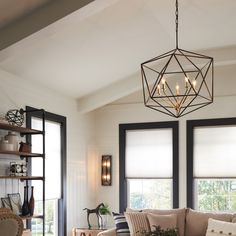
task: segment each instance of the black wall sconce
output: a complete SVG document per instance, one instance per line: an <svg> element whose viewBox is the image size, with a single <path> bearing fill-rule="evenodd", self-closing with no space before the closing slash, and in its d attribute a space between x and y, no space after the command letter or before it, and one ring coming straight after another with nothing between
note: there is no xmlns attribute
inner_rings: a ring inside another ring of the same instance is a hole
<svg viewBox="0 0 236 236"><path fill-rule="evenodd" d="M112 166L112 161L111 157L113 156L109 155L104 155L102 156L101 169L101 184L104 186L111 186L112 180L112 172L111 174Z"/></svg>

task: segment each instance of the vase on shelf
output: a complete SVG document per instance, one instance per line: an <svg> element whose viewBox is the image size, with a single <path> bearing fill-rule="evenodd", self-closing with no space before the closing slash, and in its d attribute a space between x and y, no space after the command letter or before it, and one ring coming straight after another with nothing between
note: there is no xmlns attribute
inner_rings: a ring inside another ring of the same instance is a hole
<svg viewBox="0 0 236 236"><path fill-rule="evenodd" d="M34 186L31 186L31 195L28 206L29 206L29 210L30 216L33 216L34 214L35 203L34 196Z"/></svg>
<svg viewBox="0 0 236 236"><path fill-rule="evenodd" d="M99 220L99 228L102 229L106 229L107 225L108 217L108 215L100 215Z"/></svg>
<svg viewBox="0 0 236 236"><path fill-rule="evenodd" d="M28 186L24 186L24 201L22 207L22 216L26 216L29 215L29 211L28 198Z"/></svg>
<svg viewBox="0 0 236 236"><path fill-rule="evenodd" d="M8 143L13 145L13 151L18 151L18 144L19 146L18 141L18 136L13 132L9 131L7 135L5 137L6 140L8 140Z"/></svg>

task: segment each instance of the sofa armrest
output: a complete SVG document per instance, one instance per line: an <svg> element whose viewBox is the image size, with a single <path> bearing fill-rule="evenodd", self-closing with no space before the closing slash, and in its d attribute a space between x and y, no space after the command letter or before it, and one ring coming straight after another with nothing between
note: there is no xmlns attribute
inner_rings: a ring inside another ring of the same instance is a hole
<svg viewBox="0 0 236 236"><path fill-rule="evenodd" d="M97 234L99 235L96 236L116 236L116 228L110 228L112 229L105 230Z"/></svg>

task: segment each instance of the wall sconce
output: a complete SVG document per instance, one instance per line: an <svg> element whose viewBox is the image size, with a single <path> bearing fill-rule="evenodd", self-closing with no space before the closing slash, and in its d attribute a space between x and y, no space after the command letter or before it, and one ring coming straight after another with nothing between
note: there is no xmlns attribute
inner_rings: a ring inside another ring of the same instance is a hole
<svg viewBox="0 0 236 236"><path fill-rule="evenodd" d="M112 172L111 174L112 166L112 161L111 157L113 156L109 155L104 155L102 156L101 169L101 184L104 186L111 186L112 178Z"/></svg>

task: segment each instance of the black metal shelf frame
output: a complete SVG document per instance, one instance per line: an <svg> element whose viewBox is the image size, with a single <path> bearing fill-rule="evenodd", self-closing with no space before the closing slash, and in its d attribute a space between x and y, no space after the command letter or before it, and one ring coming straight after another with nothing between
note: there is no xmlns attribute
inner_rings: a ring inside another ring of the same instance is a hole
<svg viewBox="0 0 236 236"><path fill-rule="evenodd" d="M28 108L27 106L26 110L23 110L23 112L27 115L28 113L32 113L36 112L40 114L42 119L42 131L37 131L33 133L29 132L24 132L20 134L26 135L26 139L30 144L31 142L31 135L42 135L43 147L43 151L40 157L42 157L43 167L43 173L42 180L43 184L42 188L42 198L43 210L41 218L43 222L43 231L42 236L45 236L45 110L43 109L38 109ZM26 219L27 224L27 228L31 228L31 219ZM26 186L31 186L31 181L30 183L28 182L32 180L26 180ZM26 126L28 129L29 125L26 118ZM28 163L29 162L29 158L26 158L26 162ZM29 166L31 167L31 160Z"/></svg>

